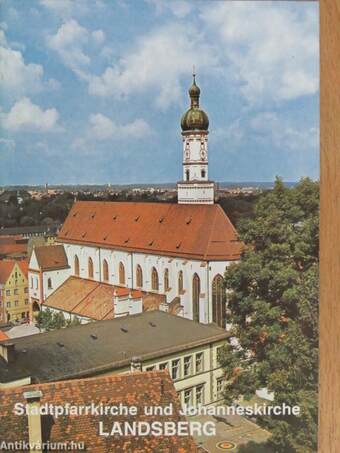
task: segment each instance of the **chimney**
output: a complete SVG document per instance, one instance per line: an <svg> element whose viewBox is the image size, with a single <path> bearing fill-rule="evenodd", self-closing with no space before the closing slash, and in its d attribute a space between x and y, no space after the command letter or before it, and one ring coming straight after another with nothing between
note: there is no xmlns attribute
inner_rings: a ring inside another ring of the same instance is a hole
<svg viewBox="0 0 340 453"><path fill-rule="evenodd" d="M40 400L42 396L42 392L38 390L39 391L32 391L24 392L23 396L26 400L28 416L28 428L30 449L30 453L42 453L42 429L41 425L40 404Z"/></svg>
<svg viewBox="0 0 340 453"><path fill-rule="evenodd" d="M13 343L3 343L5 344L0 344L0 356L9 364L13 363L15 360L16 353L15 348L15 344Z"/></svg>
<svg viewBox="0 0 340 453"><path fill-rule="evenodd" d="M142 363L140 358L135 356L133 357L132 358L130 364L130 370L131 372L142 371Z"/></svg>

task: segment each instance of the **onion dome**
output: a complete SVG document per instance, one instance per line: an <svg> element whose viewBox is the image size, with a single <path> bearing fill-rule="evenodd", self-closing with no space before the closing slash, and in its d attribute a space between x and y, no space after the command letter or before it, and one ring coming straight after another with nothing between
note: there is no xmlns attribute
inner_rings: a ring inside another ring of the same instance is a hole
<svg viewBox="0 0 340 453"><path fill-rule="evenodd" d="M207 131L209 126L209 120L207 114L201 109L199 107L200 88L196 85L195 74L193 74L193 83L188 92L191 100L191 107L186 111L182 117L181 121L181 125L182 131L196 130L200 130Z"/></svg>

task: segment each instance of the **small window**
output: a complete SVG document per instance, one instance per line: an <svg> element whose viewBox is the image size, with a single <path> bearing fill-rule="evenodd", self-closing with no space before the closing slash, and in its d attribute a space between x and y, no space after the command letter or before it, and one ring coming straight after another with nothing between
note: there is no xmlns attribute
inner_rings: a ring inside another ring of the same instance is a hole
<svg viewBox="0 0 340 453"><path fill-rule="evenodd" d="M14 302L15 307L18 307L19 306L19 302L20 301L16 300Z"/></svg>
<svg viewBox="0 0 340 453"><path fill-rule="evenodd" d="M186 170L186 181L189 181L190 177L190 173L189 170Z"/></svg>
<svg viewBox="0 0 340 453"><path fill-rule="evenodd" d="M28 287L25 287L24 291L27 295L28 291Z"/></svg>
<svg viewBox="0 0 340 453"><path fill-rule="evenodd" d="M203 353L197 353L196 356L196 373L199 373L203 371L204 369L203 357Z"/></svg>
<svg viewBox="0 0 340 453"><path fill-rule="evenodd" d="M204 403L204 386L203 384L196 387L196 406L203 405Z"/></svg>
<svg viewBox="0 0 340 453"><path fill-rule="evenodd" d="M184 391L184 405L188 407L191 407L193 402L193 393L192 389L188 389Z"/></svg>
<svg viewBox="0 0 340 453"><path fill-rule="evenodd" d="M6 296L10 296L11 293L10 290L6 290Z"/></svg>
<svg viewBox="0 0 340 453"><path fill-rule="evenodd" d="M50 278L48 278L48 289L52 289L52 279Z"/></svg>
<svg viewBox="0 0 340 453"><path fill-rule="evenodd" d="M205 170L201 170L201 177L204 178L205 178L206 174Z"/></svg>
<svg viewBox="0 0 340 453"><path fill-rule="evenodd" d="M186 357L184 357L184 376L188 376L192 374L192 357L190 356Z"/></svg>
<svg viewBox="0 0 340 453"><path fill-rule="evenodd" d="M18 295L18 289L14 289L14 295Z"/></svg>
<svg viewBox="0 0 340 453"><path fill-rule="evenodd" d="M163 363L159 364L159 369L162 370L168 370L169 364L168 366L168 362Z"/></svg>
<svg viewBox="0 0 340 453"><path fill-rule="evenodd" d="M7 308L10 308L11 306L11 302L7 302L6 305Z"/></svg>
<svg viewBox="0 0 340 453"><path fill-rule="evenodd" d="M224 382L223 378L220 378L216 380L216 384L217 398L220 399L223 397L224 383Z"/></svg>
<svg viewBox="0 0 340 453"><path fill-rule="evenodd" d="M175 380L179 378L180 376L180 361L178 358L177 360L173 360L172 363L171 375L173 380Z"/></svg>
<svg viewBox="0 0 340 453"><path fill-rule="evenodd" d="M29 303L29 299L25 299L25 305L28 305Z"/></svg>
<svg viewBox="0 0 340 453"><path fill-rule="evenodd" d="M144 370L149 371L154 371L155 370L155 366L154 365L152 366L145 367L147 368Z"/></svg>
<svg viewBox="0 0 340 453"><path fill-rule="evenodd" d="M33 277L31 277L30 281L30 285L32 289L33 287Z"/></svg>

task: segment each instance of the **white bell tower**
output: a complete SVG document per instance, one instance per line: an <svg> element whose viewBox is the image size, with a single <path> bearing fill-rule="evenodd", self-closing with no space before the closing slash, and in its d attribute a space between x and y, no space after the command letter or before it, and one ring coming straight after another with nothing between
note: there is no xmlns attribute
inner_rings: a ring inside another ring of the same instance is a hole
<svg viewBox="0 0 340 453"><path fill-rule="evenodd" d="M189 94L191 101L191 106L183 116L181 122L183 145L183 180L177 183L178 199L178 203L183 204L214 204L214 183L208 179L208 134L209 120L207 114L199 108L200 88L196 85L195 72L193 74L193 83L189 90Z"/></svg>

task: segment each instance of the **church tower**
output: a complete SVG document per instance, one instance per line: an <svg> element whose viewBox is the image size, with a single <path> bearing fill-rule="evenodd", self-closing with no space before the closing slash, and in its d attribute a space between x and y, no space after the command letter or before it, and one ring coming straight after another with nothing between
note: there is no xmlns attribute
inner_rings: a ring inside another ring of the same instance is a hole
<svg viewBox="0 0 340 453"><path fill-rule="evenodd" d="M183 204L214 204L214 183L208 179L208 134L209 120L207 114L199 108L200 89L196 83L195 73L193 73L193 83L189 90L191 105L182 117L181 123L183 146L183 180L177 183L178 203Z"/></svg>

